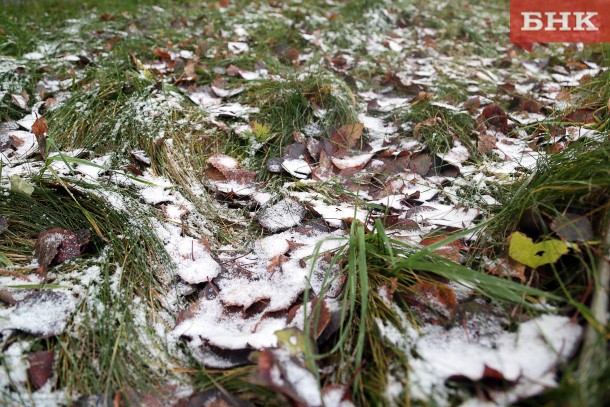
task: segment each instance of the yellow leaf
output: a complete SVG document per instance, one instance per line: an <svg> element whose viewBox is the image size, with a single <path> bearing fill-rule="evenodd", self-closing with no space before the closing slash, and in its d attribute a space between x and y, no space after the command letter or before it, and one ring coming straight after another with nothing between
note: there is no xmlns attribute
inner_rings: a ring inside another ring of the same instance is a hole
<svg viewBox="0 0 610 407"><path fill-rule="evenodd" d="M563 255L568 252L568 245L560 239L549 239L535 244L531 239L524 234L519 232L515 232L510 236L509 249L509 256L515 260L532 268L536 268L542 265L554 263Z"/></svg>
<svg viewBox="0 0 610 407"><path fill-rule="evenodd" d="M255 136L259 141L267 141L270 137L270 128L266 125L260 123L256 121L255 121L250 124L250 125Z"/></svg>

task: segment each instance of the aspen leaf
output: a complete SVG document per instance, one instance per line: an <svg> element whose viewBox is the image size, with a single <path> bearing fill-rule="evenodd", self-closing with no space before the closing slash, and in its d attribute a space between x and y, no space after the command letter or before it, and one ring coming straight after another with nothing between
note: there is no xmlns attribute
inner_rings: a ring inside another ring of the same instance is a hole
<svg viewBox="0 0 610 407"><path fill-rule="evenodd" d="M34 186L19 176L15 174L10 176L10 180L11 190L17 192L30 196L31 196L34 191Z"/></svg>
<svg viewBox="0 0 610 407"><path fill-rule="evenodd" d="M537 243L522 233L518 232L514 232L510 237L509 248L509 256L515 260L532 268L536 268L542 265L554 263L564 254L568 253L568 245L564 242L558 239L550 239Z"/></svg>

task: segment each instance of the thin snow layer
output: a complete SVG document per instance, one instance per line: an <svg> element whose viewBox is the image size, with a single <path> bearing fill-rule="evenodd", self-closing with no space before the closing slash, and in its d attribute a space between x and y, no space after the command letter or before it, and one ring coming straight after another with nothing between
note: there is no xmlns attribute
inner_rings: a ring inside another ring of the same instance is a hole
<svg viewBox="0 0 610 407"><path fill-rule="evenodd" d="M277 337L273 334L287 326L286 315L288 310L303 292L310 286L313 296L320 291L325 274L330 271L324 261L307 258L313 254L321 254L329 250L333 250L345 242L341 232L325 233L310 230L306 233L288 231L265 238L255 244L255 250L246 255L224 254L219 257L226 270L216 279L216 286L211 289L209 295L205 295L186 313L190 316L178 324L174 330L175 335L191 338L191 347L204 348L200 357L205 363L217 367L223 363L206 354L205 345L210 345L224 349L258 349L277 346Z"/></svg>
<svg viewBox="0 0 610 407"><path fill-rule="evenodd" d="M189 236L182 236L182 229L180 226L166 222L162 224L155 219L151 219L156 233L165 246L165 250L172 259L176 267L176 273L185 281L190 284L196 284L208 281L216 276L220 273L221 269L220 265L216 262L207 249L199 240Z"/></svg>
<svg viewBox="0 0 610 407"><path fill-rule="evenodd" d="M49 337L61 334L64 330L69 317L74 310L75 304L74 300L64 292L50 291L40 291L31 294L18 303L12 308L0 310L0 330L13 329L44 337Z"/></svg>
<svg viewBox="0 0 610 407"><path fill-rule="evenodd" d="M405 353L418 355L410 360L409 380L411 385L411 395L414 399L433 400L440 405L448 405L447 397L450 390L446 387L446 381L453 378L464 378L474 381L479 381L485 377L485 370L490 369L499 372L506 381L515 385L507 391L499 391L492 393L496 405L504 405L535 394L557 385L555 371L558 364L568 359L576 351L580 341L582 329L578 324L571 322L569 318L555 315L544 315L521 324L516 332L509 332L502 329L500 322L489 316L481 319L478 332L471 332L460 326L448 330L440 326L432 325L424 326L419 334L408 324L405 334L392 326L378 322L382 333L390 342L402 348Z"/></svg>
<svg viewBox="0 0 610 407"><path fill-rule="evenodd" d="M307 211L302 205L291 199L285 199L263 211L259 218L259 223L266 229L272 232L277 232L300 224Z"/></svg>
<svg viewBox="0 0 610 407"><path fill-rule="evenodd" d="M367 211L350 204L343 203L332 205L326 204L322 199L322 195L317 193L309 192L303 192L293 191L289 195L309 207L326 221L329 226L339 228L344 227L344 221L351 221L356 219L365 224L368 213Z"/></svg>

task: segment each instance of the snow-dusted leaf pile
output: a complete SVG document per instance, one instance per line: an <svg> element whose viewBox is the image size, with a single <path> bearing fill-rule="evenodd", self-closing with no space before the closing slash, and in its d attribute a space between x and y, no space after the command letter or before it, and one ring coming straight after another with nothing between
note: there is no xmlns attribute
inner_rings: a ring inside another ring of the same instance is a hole
<svg viewBox="0 0 610 407"><path fill-rule="evenodd" d="M529 175L540 159L562 151L581 138L600 140L607 136L586 126L598 120L599 111L572 105L571 90L606 70L590 60L563 59L563 49L547 49L553 57L535 59L500 40L506 33L501 12L470 4L477 16L458 28L450 24L427 24L448 2L431 6L383 2L364 11L364 22L339 24L335 10L345 2L325 1L327 9L308 9L300 2L251 3L240 7L223 0L212 6L227 21L202 24L203 17L176 17L171 9L142 7L142 21L127 14L83 17L62 30L87 36L87 42L43 43L21 56L0 59L0 104L12 113L0 122L1 187L23 197L35 197L42 184L35 177L46 174L72 197L86 191L128 218L135 237L149 230L167 264L148 270L159 285L161 309L154 308L143 293L132 303L134 320L146 346L162 343L181 364L189 360L178 344L186 343L190 354L208 368L230 368L252 362L252 352L258 352L256 382L278 391L300 406L351 405L346 382L319 388L311 366L279 339L278 332L300 332L309 323L313 338L322 344L339 328L344 265L332 257L347 242L348 227L358 221L370 232L379 219L391 237L421 249L487 219L497 186ZM417 328L405 317L399 324L377 321L385 340L412 357L410 379L388 371L386 395L390 404L406 389L413 399L448 405L452 382L501 382L486 401L498 404L513 402L556 385L556 367L576 352L582 329L562 316L547 315L522 322L511 332L503 319L480 309L455 324L464 305L457 285L420 281L402 298L422 324ZM92 230L40 229L32 256L16 265L0 252L0 265L10 271L2 276L0 323L7 367L26 357L30 360L29 382L40 396L52 393L54 353L30 352L28 338L5 342L16 331L47 338L62 334L72 316L75 326L85 323L78 304L100 309L100 265L108 261L109 239L92 222ZM490 273L525 281L525 269L553 263L572 246L593 239L591 224L574 213L552 219L551 228L560 238L535 242L524 234L512 234L511 258L488 260ZM120 57L127 73L115 90L89 71L108 62L116 46L134 39L148 43ZM171 385L159 393L191 403L235 401L223 392L185 394ZM436 254L464 264L472 241L464 238L435 250ZM73 127L65 127L61 153L50 136L64 124L40 119L58 117L67 110L75 117ZM26 369L0 376L2 389L26 389ZM282 108L300 94L298 112L273 124L269 108ZM44 284L49 278L61 288L38 290L16 288L24 277L13 269L38 270L26 276L27 284ZM123 265L112 264L111 294L121 298ZM107 250L94 259L84 250L92 234ZM164 40L152 45L146 30L161 20ZM75 278L54 269L69 260L84 270ZM29 95L19 77L36 71L36 93ZM312 89L283 89L263 98L265 86L273 89L313 82ZM69 143L78 131L100 138L91 143ZM286 40L267 38L269 27L292 33ZM322 304L318 321L304 320L305 311ZM342 101L347 113L341 116L327 101L331 96ZM129 390L126 397L137 404L152 395ZM11 229L11 219L0 214L0 236ZM105 30L87 30L94 19L109 24ZM165 39L168 28L174 29L181 42ZM388 292L386 306L403 315ZM153 318L155 341L146 336ZM159 365L176 366L159 355ZM249 239L229 240L243 232ZM488 38L495 44L479 50Z"/></svg>

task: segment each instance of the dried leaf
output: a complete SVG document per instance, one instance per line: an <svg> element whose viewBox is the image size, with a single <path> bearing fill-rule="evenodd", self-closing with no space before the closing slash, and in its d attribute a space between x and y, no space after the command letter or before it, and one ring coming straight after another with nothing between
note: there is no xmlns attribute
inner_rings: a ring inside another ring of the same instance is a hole
<svg viewBox="0 0 610 407"><path fill-rule="evenodd" d="M508 116L503 109L496 105L493 104L486 107L481 114L477 119L478 122L485 123L494 127L499 131L505 134L509 133L508 132Z"/></svg>
<svg viewBox="0 0 610 407"><path fill-rule="evenodd" d="M416 139L420 139L420 137L421 129L427 127L432 127L438 125L442 123L442 120L438 117L433 117L419 123L415 126L413 133Z"/></svg>
<svg viewBox="0 0 610 407"><path fill-rule="evenodd" d="M43 135L48 131L48 127L45 121L39 118L36 118L35 122L33 124L31 129L34 134L38 138Z"/></svg>
<svg viewBox="0 0 610 407"><path fill-rule="evenodd" d="M357 123L355 124L350 124L342 126L331 136L331 142L339 149L351 149L355 147L361 138L364 126L362 123Z"/></svg>
<svg viewBox="0 0 610 407"><path fill-rule="evenodd" d="M441 247L434 251L434 253L440 256L451 260L455 262L459 262L463 259L460 251L466 248L458 239L454 241ZM436 243L446 239L449 235L440 235L432 237L424 238L420 243L424 246L428 246Z"/></svg>
<svg viewBox="0 0 610 407"><path fill-rule="evenodd" d="M422 176L426 175L430 169L431 165L432 165L432 161L431 157L427 154L419 154L419 155L412 157L410 161L408 166L410 170Z"/></svg>
<svg viewBox="0 0 610 407"><path fill-rule="evenodd" d="M490 153L496 146L496 141L497 143L496 137L486 132L484 132L478 135L477 147L478 151L484 154Z"/></svg>
<svg viewBox="0 0 610 407"><path fill-rule="evenodd" d="M403 297L410 306L420 310L420 315L424 321L434 323L441 323L450 320L455 313L457 306L457 302L455 294L451 288L441 283L437 283L422 281L412 286L409 291L405 293L401 293Z"/></svg>
<svg viewBox="0 0 610 407"><path fill-rule="evenodd" d="M509 256L515 260L532 268L536 268L542 265L554 263L564 254L568 253L568 247L566 243L557 239L549 239L535 244L532 239L520 232L514 232L509 238Z"/></svg>
<svg viewBox="0 0 610 407"><path fill-rule="evenodd" d="M235 158L221 154L216 154L207 159L208 167L205 172L206 178L217 181L234 181L241 184L250 183L256 179L257 174L251 171L240 169L238 162Z"/></svg>
<svg viewBox="0 0 610 407"><path fill-rule="evenodd" d="M12 295L9 291L4 289L0 289L0 301L6 304L10 305L14 305L16 304L16 300L14 299ZM2 264L1 261L0 264Z"/></svg>
<svg viewBox="0 0 610 407"><path fill-rule="evenodd" d="M593 240L594 236L591 223L586 216L569 213L565 214L556 216L551 223L551 229L560 237L570 242L587 242Z"/></svg>
<svg viewBox="0 0 610 407"><path fill-rule="evenodd" d="M33 353L28 356L28 361L30 366L28 370L28 380L34 389L39 389L44 386L47 381L53 376L53 371L55 356L54 352L50 350L45 351L41 351Z"/></svg>

